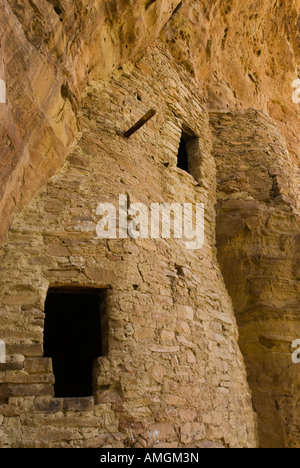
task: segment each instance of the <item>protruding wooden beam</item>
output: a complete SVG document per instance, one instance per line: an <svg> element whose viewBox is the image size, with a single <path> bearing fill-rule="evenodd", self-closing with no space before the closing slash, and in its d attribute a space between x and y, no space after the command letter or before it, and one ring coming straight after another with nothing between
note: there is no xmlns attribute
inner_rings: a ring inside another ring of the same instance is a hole
<svg viewBox="0 0 300 468"><path fill-rule="evenodd" d="M126 132L123 134L125 138L128 138L141 128L144 125L156 114L156 110L155 109L151 109L135 124Z"/></svg>

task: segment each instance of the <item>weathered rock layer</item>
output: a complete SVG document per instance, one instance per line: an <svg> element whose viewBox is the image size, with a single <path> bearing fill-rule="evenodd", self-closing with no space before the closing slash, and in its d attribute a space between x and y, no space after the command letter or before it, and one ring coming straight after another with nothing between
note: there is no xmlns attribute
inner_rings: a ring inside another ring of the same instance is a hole
<svg viewBox="0 0 300 468"><path fill-rule="evenodd" d="M196 78L212 109L237 109L253 107L269 113L277 122L287 142L291 157L299 160L299 134L298 130L299 106L292 102L292 84L300 72L299 22L300 0L285 1L269 0L262 3L248 0L241 5L238 0L196 0L162 0L139 2L131 0L96 1L64 0L30 1L2 0L0 13L1 39L0 78L8 83L8 104L0 106L1 132L0 195L2 199L0 207L0 241L2 241L13 217L46 181L61 168L78 129L77 113L80 106L81 92L88 81L103 77L143 49L157 38L164 24L171 18L162 34L175 60L182 65ZM179 10L171 17L175 9L180 6Z"/></svg>
<svg viewBox="0 0 300 468"><path fill-rule="evenodd" d="M289 161L285 140L269 117L262 113L251 110L232 113L212 113L211 117L214 139L214 153L216 158L218 178L217 240L219 260L229 294L232 298L240 332L240 345L246 362L254 405L259 417L260 442L263 447L299 447L299 368L292 361L292 342L299 337L300 289L299 273L300 251L299 186L296 181L297 167Z"/></svg>
<svg viewBox="0 0 300 468"><path fill-rule="evenodd" d="M96 1L49 0L2 0L0 12L1 42L0 78L7 82L7 105L0 104L1 134L0 191L1 202L0 209L0 241L2 241L13 217L45 182L62 167L69 149L79 128L77 116L81 102L81 94L88 80L99 79L107 74L143 49L155 39L180 0L158 0L154 2L136 2L132 0Z"/></svg>

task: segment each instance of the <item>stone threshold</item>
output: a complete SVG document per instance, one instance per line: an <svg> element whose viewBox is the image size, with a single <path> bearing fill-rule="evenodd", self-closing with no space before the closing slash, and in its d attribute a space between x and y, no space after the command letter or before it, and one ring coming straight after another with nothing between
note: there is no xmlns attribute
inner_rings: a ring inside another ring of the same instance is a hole
<svg viewBox="0 0 300 468"><path fill-rule="evenodd" d="M94 410L95 404L95 400L93 396L89 397L57 398L41 397L37 397L35 401L35 409L39 412L51 413L64 412L89 412Z"/></svg>

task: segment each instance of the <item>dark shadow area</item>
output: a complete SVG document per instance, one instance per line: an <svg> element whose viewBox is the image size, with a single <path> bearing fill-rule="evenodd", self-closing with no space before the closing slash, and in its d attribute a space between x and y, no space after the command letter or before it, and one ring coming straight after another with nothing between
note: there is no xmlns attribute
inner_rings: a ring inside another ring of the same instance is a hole
<svg viewBox="0 0 300 468"><path fill-rule="evenodd" d="M183 133L182 132L178 153L178 160L177 167L187 172L189 172L189 158L187 149L187 145L188 137Z"/></svg>
<svg viewBox="0 0 300 468"><path fill-rule="evenodd" d="M50 289L46 300L45 311L44 348L44 356L52 358L55 381L55 397L84 397L93 395L92 383L93 367L93 360L103 355L103 332L101 324L105 313L105 300L106 296L104 290L82 289L77 290Z"/></svg>

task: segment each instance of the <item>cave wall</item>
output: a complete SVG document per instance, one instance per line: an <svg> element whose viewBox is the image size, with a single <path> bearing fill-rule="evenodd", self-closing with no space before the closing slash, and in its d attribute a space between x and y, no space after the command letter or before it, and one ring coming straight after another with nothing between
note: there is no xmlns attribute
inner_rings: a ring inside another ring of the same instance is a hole
<svg viewBox="0 0 300 468"><path fill-rule="evenodd" d="M298 167L289 161L285 140L272 119L262 112L250 110L230 113L212 113L210 119L213 131L214 151L218 172L217 236L218 258L228 291L232 299L239 327L241 348L245 361L252 391L254 408L258 415L260 445L267 448L299 447L299 368L292 360L292 342L299 337L300 289L299 272L300 254L299 186L297 180Z"/></svg>
<svg viewBox="0 0 300 468"><path fill-rule="evenodd" d="M300 76L300 0L268 0L262 1L247 0L242 3L238 0L187 0L182 2L182 7L163 28L162 35L175 60L183 65L198 81L198 86L202 89L211 110L238 110L252 108L263 111L274 119L286 140L290 158L299 163L300 146L299 133L299 103L293 102L292 96L295 90L292 85Z"/></svg>
<svg viewBox="0 0 300 468"><path fill-rule="evenodd" d="M0 192L0 242L2 242L13 218L47 180L60 169L79 129L77 116L82 92L87 82L100 79L141 51L160 34L177 63L181 63L195 78L198 86L207 98L210 109L262 109L274 118L286 139L291 159L299 160L299 134L298 130L299 106L292 101L292 84L299 76L300 51L299 28L300 0L270 0L263 2L248 0L241 5L238 0L182 0L135 1L131 0L82 1L78 0L2 0L0 12L1 37L0 76L7 84L7 105L0 104L1 133Z"/></svg>
<svg viewBox="0 0 300 468"><path fill-rule="evenodd" d="M0 7L1 46L0 53L0 78L7 83L7 104L0 104L0 115L1 125L0 132L1 150L0 173L0 242L2 242L13 217L48 179L60 169L79 129L77 116L81 103L81 93L88 81L105 77L113 70L143 49L155 39L180 0L158 0L154 2L138 2L131 0L98 1L46 0L2 0Z"/></svg>

